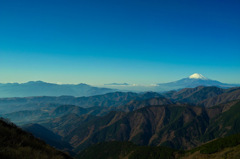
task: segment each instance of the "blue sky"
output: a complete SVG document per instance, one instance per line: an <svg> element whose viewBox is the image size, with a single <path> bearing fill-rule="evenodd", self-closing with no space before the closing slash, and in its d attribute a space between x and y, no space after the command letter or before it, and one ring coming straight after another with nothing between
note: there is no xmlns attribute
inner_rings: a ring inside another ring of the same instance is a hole
<svg viewBox="0 0 240 159"><path fill-rule="evenodd" d="M12 0L0 0L0 82L24 82L32 80L41 80L49 82L70 83L86 83L94 85L116 82L122 83L151 84L172 81L188 76L196 72L200 73L209 78L229 83L240 83L240 4L240 0L231 0L227 1L219 0L185 0L181 1L177 0L93 0Z"/></svg>

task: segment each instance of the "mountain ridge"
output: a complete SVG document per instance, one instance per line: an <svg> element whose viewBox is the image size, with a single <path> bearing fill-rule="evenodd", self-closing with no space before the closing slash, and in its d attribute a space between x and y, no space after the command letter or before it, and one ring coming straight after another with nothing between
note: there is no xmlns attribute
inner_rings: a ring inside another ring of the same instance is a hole
<svg viewBox="0 0 240 159"><path fill-rule="evenodd" d="M108 88L104 88L96 87L81 83L79 84L63 84L49 83L41 81L28 81L30 82L22 83L1 83L0 86L0 96L1 98L6 97L18 97L39 96L60 96L67 95L80 97L78 96L90 96L108 93L108 92L112 92L116 91L116 90Z"/></svg>

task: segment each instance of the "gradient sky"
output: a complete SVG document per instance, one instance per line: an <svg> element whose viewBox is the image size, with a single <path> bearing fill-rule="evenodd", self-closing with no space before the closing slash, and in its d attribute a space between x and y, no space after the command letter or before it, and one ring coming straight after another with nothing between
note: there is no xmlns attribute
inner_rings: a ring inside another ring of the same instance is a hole
<svg viewBox="0 0 240 159"><path fill-rule="evenodd" d="M229 83L240 83L240 0L118 0L0 0L0 83L15 82L24 82L34 80L40 80L57 83L85 83L96 85L115 82L137 84L150 84L173 81L186 77L194 73L200 73L209 78Z"/></svg>

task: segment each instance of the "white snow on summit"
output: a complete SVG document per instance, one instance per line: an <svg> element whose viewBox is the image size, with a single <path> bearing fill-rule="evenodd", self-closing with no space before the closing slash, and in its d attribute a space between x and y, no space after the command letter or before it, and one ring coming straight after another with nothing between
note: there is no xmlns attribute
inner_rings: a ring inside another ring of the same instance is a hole
<svg viewBox="0 0 240 159"><path fill-rule="evenodd" d="M188 77L191 79L198 79L207 80L207 78L200 74L196 73L195 73L190 76Z"/></svg>

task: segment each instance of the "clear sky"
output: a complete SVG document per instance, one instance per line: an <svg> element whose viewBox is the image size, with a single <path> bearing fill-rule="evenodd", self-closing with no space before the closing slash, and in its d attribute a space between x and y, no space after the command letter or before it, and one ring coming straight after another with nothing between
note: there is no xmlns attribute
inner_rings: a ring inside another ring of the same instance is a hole
<svg viewBox="0 0 240 159"><path fill-rule="evenodd" d="M234 0L111 0L0 0L0 83L13 82L24 82L34 80L40 80L57 83L85 83L96 85L115 82L137 84L150 84L173 81L186 77L194 73L200 73L209 78L229 83L240 83L240 0Z"/></svg>

